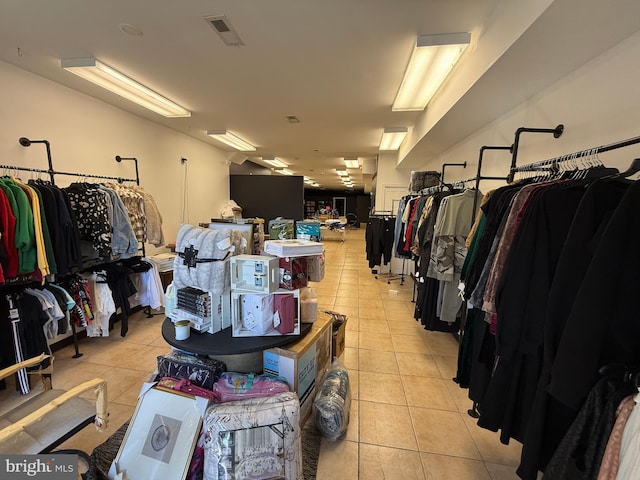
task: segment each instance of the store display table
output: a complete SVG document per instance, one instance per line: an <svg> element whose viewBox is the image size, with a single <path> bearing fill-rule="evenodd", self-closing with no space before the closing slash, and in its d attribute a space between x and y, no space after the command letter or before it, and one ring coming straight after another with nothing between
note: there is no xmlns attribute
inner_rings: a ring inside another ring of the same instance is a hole
<svg viewBox="0 0 640 480"><path fill-rule="evenodd" d="M345 238L345 227L339 228L338 225L345 225L347 222L343 223L339 220L331 220L331 219L321 223L320 230L321 230L322 240L338 240L344 242Z"/></svg>
<svg viewBox="0 0 640 480"><path fill-rule="evenodd" d="M215 334L199 333L192 330L189 338L185 340L175 340L175 328L170 318L165 318L162 327L162 336L169 345L186 352L210 357L225 362L229 371L245 372L245 373L262 371L262 352L267 349L284 346L297 341L305 336L311 329L312 324L300 324L300 335L267 336L249 337L232 337L231 328L227 328Z"/></svg>

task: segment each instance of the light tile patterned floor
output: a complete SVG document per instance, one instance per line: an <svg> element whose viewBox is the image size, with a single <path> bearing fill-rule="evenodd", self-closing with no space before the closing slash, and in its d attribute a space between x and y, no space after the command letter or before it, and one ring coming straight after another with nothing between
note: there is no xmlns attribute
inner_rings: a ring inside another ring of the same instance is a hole
<svg viewBox="0 0 640 480"><path fill-rule="evenodd" d="M340 358L349 370L352 393L351 420L346 437L335 442L323 440L317 474L318 480L379 480L383 479L416 480L505 480L518 479L514 472L519 460L520 446L515 440L508 446L500 444L497 434L479 428L465 411L471 406L465 392L451 380L456 371L457 343L451 334L425 331L413 317L412 283L408 277L403 286L396 280L389 285L383 277L376 279L366 264L364 229L347 230L345 241L325 241L327 263L325 280L315 285L321 308L332 309L348 315L345 352ZM129 333L122 339L116 330L110 338L84 339L80 343L82 358L72 359L73 350L70 346L55 353L54 387L68 388L90 378L101 376L108 380L110 427L100 433L90 426L64 444L63 448L78 448L90 452L133 414L140 386L154 372L157 356L169 350L160 333L162 315L149 319L140 313L131 317ZM0 393L0 413L23 399L10 387Z"/></svg>

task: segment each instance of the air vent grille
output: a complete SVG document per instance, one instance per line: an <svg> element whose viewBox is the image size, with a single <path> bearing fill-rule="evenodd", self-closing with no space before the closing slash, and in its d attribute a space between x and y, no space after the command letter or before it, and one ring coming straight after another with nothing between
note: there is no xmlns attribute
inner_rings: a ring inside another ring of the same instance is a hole
<svg viewBox="0 0 640 480"><path fill-rule="evenodd" d="M227 46L243 46L245 44L240 38L234 27L229 21L225 15L218 15L216 16L210 16L204 17L205 20Z"/></svg>
<svg viewBox="0 0 640 480"><path fill-rule="evenodd" d="M211 25L215 28L218 33L226 33L231 31L229 27L227 25L223 20L213 20L212 22L211 20Z"/></svg>

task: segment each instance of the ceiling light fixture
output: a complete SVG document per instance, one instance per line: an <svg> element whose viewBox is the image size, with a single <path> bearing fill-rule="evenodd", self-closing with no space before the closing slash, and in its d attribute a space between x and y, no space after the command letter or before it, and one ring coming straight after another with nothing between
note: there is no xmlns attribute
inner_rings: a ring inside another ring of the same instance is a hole
<svg viewBox="0 0 640 480"><path fill-rule="evenodd" d="M61 59L61 68L146 108L166 117L190 117L192 113L181 106L92 57L85 58Z"/></svg>
<svg viewBox="0 0 640 480"><path fill-rule="evenodd" d="M403 79L392 106L392 111L419 111L424 109L438 89L442 85L449 74L470 42L471 34L466 33L423 35L418 36L408 65L405 71Z"/></svg>
<svg viewBox="0 0 640 480"><path fill-rule="evenodd" d="M380 143L379 150L398 150L400 146L404 140L409 130L405 127L394 127L392 128L385 128L382 135Z"/></svg>
<svg viewBox="0 0 640 480"><path fill-rule="evenodd" d="M281 160L277 158L269 157L262 157L262 160L266 163L274 167L279 168L284 168L288 167L288 164Z"/></svg>
<svg viewBox="0 0 640 480"><path fill-rule="evenodd" d="M276 172L281 174L284 175L290 176L294 175L294 172L290 170L286 169L277 169Z"/></svg>
<svg viewBox="0 0 640 480"><path fill-rule="evenodd" d="M226 130L208 130L207 135L237 150L242 151L255 151L256 147L247 142L236 135Z"/></svg>
<svg viewBox="0 0 640 480"><path fill-rule="evenodd" d="M345 170L340 170L336 169L337 176L344 177L348 176L348 172Z"/></svg>
<svg viewBox="0 0 640 480"><path fill-rule="evenodd" d="M355 169L359 168L359 162L357 158L353 159L350 159L344 158L344 162L346 167L351 169Z"/></svg>

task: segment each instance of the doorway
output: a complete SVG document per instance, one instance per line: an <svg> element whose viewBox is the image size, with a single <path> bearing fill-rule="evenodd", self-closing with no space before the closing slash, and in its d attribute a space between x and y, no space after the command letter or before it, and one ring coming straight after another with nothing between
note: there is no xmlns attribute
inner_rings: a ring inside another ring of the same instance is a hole
<svg viewBox="0 0 640 480"><path fill-rule="evenodd" d="M346 214L346 197L332 197L333 203L333 210L337 210L339 216L344 217Z"/></svg>

